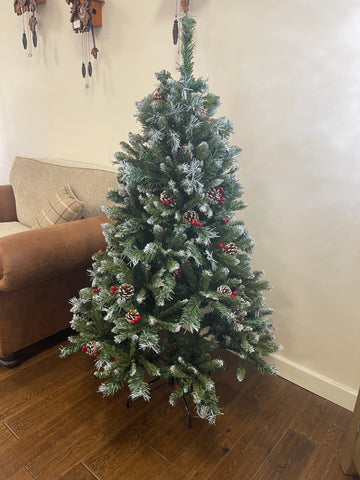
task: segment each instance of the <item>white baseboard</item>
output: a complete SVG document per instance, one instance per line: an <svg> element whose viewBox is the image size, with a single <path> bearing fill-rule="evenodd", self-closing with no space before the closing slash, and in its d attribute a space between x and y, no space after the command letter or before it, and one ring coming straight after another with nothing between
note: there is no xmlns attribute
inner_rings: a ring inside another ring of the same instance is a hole
<svg viewBox="0 0 360 480"><path fill-rule="evenodd" d="M358 393L357 391L333 380L286 358L278 354L272 354L270 360L278 369L278 375L285 379L302 387L330 401L351 411L353 411Z"/></svg>

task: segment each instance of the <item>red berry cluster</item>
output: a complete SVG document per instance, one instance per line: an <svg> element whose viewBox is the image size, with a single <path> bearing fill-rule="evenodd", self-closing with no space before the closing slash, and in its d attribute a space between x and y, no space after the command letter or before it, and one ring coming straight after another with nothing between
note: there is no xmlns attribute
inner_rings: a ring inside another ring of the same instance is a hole
<svg viewBox="0 0 360 480"><path fill-rule="evenodd" d="M98 288L93 288L92 292L93 290L93 293L99 293L100 291L100 289Z"/></svg>
<svg viewBox="0 0 360 480"><path fill-rule="evenodd" d="M142 317L140 316L142 315L140 315L136 316L132 321L131 319L131 324L135 324L139 321L140 321Z"/></svg>
<svg viewBox="0 0 360 480"><path fill-rule="evenodd" d="M240 323L243 321L243 318L241 317L235 322Z"/></svg>
<svg viewBox="0 0 360 480"><path fill-rule="evenodd" d="M191 225L196 226L194 225L201 227L203 226L202 222L193 220L191 221Z"/></svg>
<svg viewBox="0 0 360 480"><path fill-rule="evenodd" d="M219 248L221 248L225 250L229 249L228 248L228 245L224 245L221 243L218 244Z"/></svg>
<svg viewBox="0 0 360 480"><path fill-rule="evenodd" d="M221 221L224 223L225 223L229 222L229 218L225 218Z"/></svg>
<svg viewBox="0 0 360 480"><path fill-rule="evenodd" d="M163 99L163 97L160 92L160 88L158 88L155 92L153 96L153 100L159 100Z"/></svg>
<svg viewBox="0 0 360 480"><path fill-rule="evenodd" d="M182 270L181 268L177 270L176 273L176 277L180 279L182 276Z"/></svg>
<svg viewBox="0 0 360 480"><path fill-rule="evenodd" d="M238 295L237 291L233 291L231 295L229 296L232 298L239 296Z"/></svg>
<svg viewBox="0 0 360 480"><path fill-rule="evenodd" d="M162 201L163 206L164 205L168 205L174 203L174 199L172 197L171 199L165 200Z"/></svg>
<svg viewBox="0 0 360 480"><path fill-rule="evenodd" d="M224 190L223 188L219 188L218 190L218 194L220 198L220 203L223 204L225 203L226 199L227 198L223 197Z"/></svg>
<svg viewBox="0 0 360 480"><path fill-rule="evenodd" d="M103 251L104 250L100 249L98 251L99 255L101 253L103 253Z"/></svg>
<svg viewBox="0 0 360 480"><path fill-rule="evenodd" d="M115 292L119 289L115 286L112 286L109 293L112 295L116 293Z"/></svg>

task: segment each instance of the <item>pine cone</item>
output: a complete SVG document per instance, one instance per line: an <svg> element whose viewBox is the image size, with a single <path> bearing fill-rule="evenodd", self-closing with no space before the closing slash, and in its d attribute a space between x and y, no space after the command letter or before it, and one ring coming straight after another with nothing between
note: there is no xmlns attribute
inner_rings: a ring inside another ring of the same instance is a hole
<svg viewBox="0 0 360 480"><path fill-rule="evenodd" d="M238 251L237 245L232 242L227 245L228 248L225 251L226 254L236 256Z"/></svg>
<svg viewBox="0 0 360 480"><path fill-rule="evenodd" d="M184 214L183 218L184 222L190 225L192 221L198 222L199 220L199 216L197 212L193 211L188 211Z"/></svg>
<svg viewBox="0 0 360 480"><path fill-rule="evenodd" d="M122 284L119 288L119 293L120 297L128 299L132 297L134 295L135 291L134 287L132 285L128 284Z"/></svg>
<svg viewBox="0 0 360 480"><path fill-rule="evenodd" d="M207 191L205 195L205 199L211 204L219 204L221 199L221 193L219 189L217 188L213 188L208 191Z"/></svg>
<svg viewBox="0 0 360 480"><path fill-rule="evenodd" d="M95 354L97 354L98 350L97 342L95 341L91 341L87 343L85 349L85 353L86 353L93 356Z"/></svg>
<svg viewBox="0 0 360 480"><path fill-rule="evenodd" d="M138 311L136 310L130 310L130 311L126 313L125 317L128 322L128 323L133 324L140 320L141 317L140 316Z"/></svg>
<svg viewBox="0 0 360 480"><path fill-rule="evenodd" d="M163 191L160 195L160 199L163 204L170 204L174 205L174 200L171 196L170 194L169 194L165 191Z"/></svg>
<svg viewBox="0 0 360 480"><path fill-rule="evenodd" d="M218 287L217 290L218 293L227 295L231 296L232 295L232 291L230 287L226 285L222 285Z"/></svg>

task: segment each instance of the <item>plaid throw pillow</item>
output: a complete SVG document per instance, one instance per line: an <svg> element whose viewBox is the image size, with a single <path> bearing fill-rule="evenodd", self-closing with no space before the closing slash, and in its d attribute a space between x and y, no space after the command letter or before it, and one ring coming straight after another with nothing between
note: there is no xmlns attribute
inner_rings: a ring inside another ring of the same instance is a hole
<svg viewBox="0 0 360 480"><path fill-rule="evenodd" d="M85 203L78 200L72 191L69 185L67 185L55 195L55 197L48 201L42 209L40 214L36 217L32 225L32 228L39 228L72 221L75 220L80 219L84 211Z"/></svg>

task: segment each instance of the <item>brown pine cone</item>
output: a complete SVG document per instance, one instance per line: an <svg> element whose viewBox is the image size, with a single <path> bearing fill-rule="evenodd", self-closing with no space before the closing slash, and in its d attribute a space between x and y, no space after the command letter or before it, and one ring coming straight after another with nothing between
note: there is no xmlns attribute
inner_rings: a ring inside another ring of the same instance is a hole
<svg viewBox="0 0 360 480"><path fill-rule="evenodd" d="M193 211L187 211L183 216L183 218L184 222L190 225L192 221L198 222L199 220L199 216L197 212Z"/></svg>
<svg viewBox="0 0 360 480"><path fill-rule="evenodd" d="M211 204L219 204L221 199L221 193L218 188L213 188L208 191L207 191L205 195L205 199Z"/></svg>
<svg viewBox="0 0 360 480"><path fill-rule="evenodd" d="M123 298L129 299L130 298L134 295L135 291L135 288L130 284L122 284L119 288L119 295Z"/></svg>
<svg viewBox="0 0 360 480"><path fill-rule="evenodd" d="M86 348L85 352L90 355L93 355L97 353L98 352L98 348L97 343L96 341L91 341L86 344Z"/></svg>
<svg viewBox="0 0 360 480"><path fill-rule="evenodd" d="M226 254L236 256L238 251L238 249L235 243L232 242L227 245L227 249L225 251Z"/></svg>
<svg viewBox="0 0 360 480"><path fill-rule="evenodd" d="M125 317L129 324L130 323L136 323L139 319L140 321L140 316L138 311L136 310L130 310L130 311L126 313Z"/></svg>
<svg viewBox="0 0 360 480"><path fill-rule="evenodd" d="M230 287L226 285L221 285L217 288L217 292L221 294L229 295L230 296L232 295L232 291Z"/></svg>

